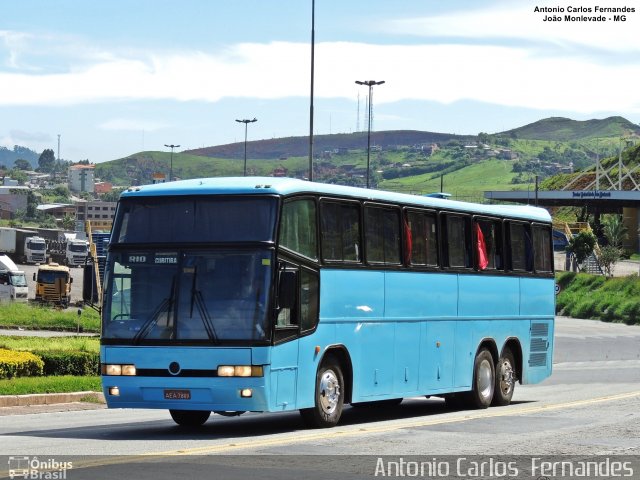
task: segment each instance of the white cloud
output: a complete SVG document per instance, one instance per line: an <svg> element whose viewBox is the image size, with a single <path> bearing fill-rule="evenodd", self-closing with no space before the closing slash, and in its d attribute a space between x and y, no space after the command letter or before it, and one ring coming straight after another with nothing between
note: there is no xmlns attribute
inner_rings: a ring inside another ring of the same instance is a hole
<svg viewBox="0 0 640 480"><path fill-rule="evenodd" d="M468 99L501 105L572 111L585 113L603 111L640 112L640 96L635 79L640 78L640 65L636 63L615 63L607 65L585 56L543 56L524 47L440 44L434 45L378 45L341 42L327 42L316 45L316 97L355 99L358 91L354 80L385 80L386 84L375 88L374 102L378 104L402 100L420 99L447 103ZM268 99L309 96L309 47L302 43L273 42L262 44L238 44L220 52L157 52L129 57L103 54L103 60L86 67L86 57L82 59L82 65L65 72L33 75L26 73L0 72L0 106L31 105L65 105L122 100L170 99L174 100L215 102L226 97L242 97ZM102 128L115 128L113 124L107 122Z"/></svg>
<svg viewBox="0 0 640 480"><path fill-rule="evenodd" d="M637 13L627 14L627 22L606 21L602 22L565 22L564 15L597 17L603 15L608 19L613 15L596 12L586 13L570 13L566 11L569 7L581 7L594 9L596 4L580 3L538 1L540 2L501 3L492 7L455 11L433 16L392 20L382 26L383 30L389 33L427 37L479 39L505 39L534 42L540 44L548 43L560 46L582 46L612 52L640 52L640 37L637 33L638 25L635 17ZM560 22L543 22L546 13L534 12L535 6L542 7L561 7L565 9L564 13L550 13L547 15L559 15L564 19ZM605 7L626 7L627 3L615 2L603 2Z"/></svg>
<svg viewBox="0 0 640 480"><path fill-rule="evenodd" d="M104 130L119 131L146 131L150 132L159 130L168 127L168 124L161 122L140 119L122 118L115 118L99 124L99 128Z"/></svg>

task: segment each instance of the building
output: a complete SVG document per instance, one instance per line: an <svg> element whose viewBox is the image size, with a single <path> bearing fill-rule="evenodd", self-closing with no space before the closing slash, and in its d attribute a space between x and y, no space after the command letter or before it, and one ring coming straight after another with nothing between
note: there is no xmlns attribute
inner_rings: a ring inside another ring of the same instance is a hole
<svg viewBox="0 0 640 480"><path fill-rule="evenodd" d="M97 230L110 230L115 213L117 202L89 201L81 200L76 203L76 222L84 224L87 220L91 221L92 229Z"/></svg>
<svg viewBox="0 0 640 480"><path fill-rule="evenodd" d="M152 174L152 182L153 184L164 183L166 182L166 176L164 173L156 172Z"/></svg>
<svg viewBox="0 0 640 480"><path fill-rule="evenodd" d="M100 194L102 194L110 192L113 190L113 185L109 182L96 182L94 186L95 193Z"/></svg>
<svg viewBox="0 0 640 480"><path fill-rule="evenodd" d="M5 219L9 219L14 218L15 214L18 210L26 210L28 203L29 188L25 186L0 186L0 218Z"/></svg>
<svg viewBox="0 0 640 480"><path fill-rule="evenodd" d="M95 191L94 181L95 175L94 176L95 165L74 165L69 167L68 176L68 181L69 189L73 192L85 192L94 193Z"/></svg>

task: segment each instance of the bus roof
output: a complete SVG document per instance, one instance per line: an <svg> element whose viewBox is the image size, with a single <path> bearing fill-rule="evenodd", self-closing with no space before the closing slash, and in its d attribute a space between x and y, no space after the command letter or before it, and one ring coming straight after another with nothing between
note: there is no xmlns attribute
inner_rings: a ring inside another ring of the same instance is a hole
<svg viewBox="0 0 640 480"><path fill-rule="evenodd" d="M121 198L127 198L143 196L172 196L230 194L271 194L284 196L305 193L355 198L377 202L390 202L429 208L469 212L477 214L512 217L547 222L551 221L551 216L545 209L531 206L493 205L478 204L424 196L314 182L289 178L259 177L217 177L186 180L130 188L121 194Z"/></svg>

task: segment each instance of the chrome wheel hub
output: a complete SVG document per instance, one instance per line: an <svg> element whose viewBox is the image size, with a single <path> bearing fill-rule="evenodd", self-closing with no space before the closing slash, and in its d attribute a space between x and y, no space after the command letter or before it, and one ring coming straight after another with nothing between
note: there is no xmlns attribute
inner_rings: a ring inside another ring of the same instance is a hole
<svg viewBox="0 0 640 480"><path fill-rule="evenodd" d="M320 402L321 407L324 413L331 414L335 411L338 405L340 397L340 386L336 374L331 370L327 370L321 377L319 386Z"/></svg>
<svg viewBox="0 0 640 480"><path fill-rule="evenodd" d="M510 361L503 360L500 365L500 387L501 391L504 396L508 396L511 392L514 386L515 378L513 368Z"/></svg>
<svg viewBox="0 0 640 480"><path fill-rule="evenodd" d="M494 382L491 365L489 361L483 360L480 364L478 370L478 375L477 380L478 390L482 398L486 399L491 398L492 394L493 386Z"/></svg>

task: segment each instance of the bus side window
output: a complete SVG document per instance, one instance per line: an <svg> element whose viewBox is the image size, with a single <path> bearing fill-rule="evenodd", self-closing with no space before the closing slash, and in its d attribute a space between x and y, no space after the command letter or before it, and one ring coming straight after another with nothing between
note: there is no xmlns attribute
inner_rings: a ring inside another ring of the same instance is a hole
<svg viewBox="0 0 640 480"><path fill-rule="evenodd" d="M277 319L276 326L282 328L300 326L302 331L306 331L313 330L316 326L318 321L319 303L319 283L317 273L309 271L305 269L293 270L289 269L288 272L296 273L288 279L293 279L294 284L288 286L287 290L292 289L294 290L287 293L292 293L293 298L289 300L289 304L279 310Z"/></svg>
<svg viewBox="0 0 640 480"><path fill-rule="evenodd" d="M528 224L514 222L510 222L509 227L509 242L510 248L511 270L518 271L533 271L533 244Z"/></svg>
<svg viewBox="0 0 640 480"><path fill-rule="evenodd" d="M330 201L322 201L321 208L322 256L324 261L352 263L361 261L360 230L360 208L359 204L353 203L341 203Z"/></svg>
<svg viewBox="0 0 640 480"><path fill-rule="evenodd" d="M534 263L536 273L537 272L553 272L552 264L551 239L551 233L549 228L545 226L533 226L533 240L535 256Z"/></svg>
<svg viewBox="0 0 640 480"><path fill-rule="evenodd" d="M503 253L502 242L501 225L498 221L481 219L476 221L474 227L476 251L476 267L480 270L490 270L503 269Z"/></svg>
<svg viewBox="0 0 640 480"><path fill-rule="evenodd" d="M438 266L438 240L436 227L437 225L435 214L431 214L409 211L406 216L407 227L409 235L406 236L411 239L411 249L407 258L409 265L424 266Z"/></svg>
<svg viewBox="0 0 640 480"><path fill-rule="evenodd" d="M471 260L470 249L471 239L469 233L469 223L467 218L453 215L445 215L447 237L446 242L448 257L448 266L455 268L467 268L471 267Z"/></svg>
<svg viewBox="0 0 640 480"><path fill-rule="evenodd" d="M318 259L317 242L316 219L316 207L315 202L311 199L301 199L286 202L283 207L280 234L280 245L292 251L314 260Z"/></svg>
<svg viewBox="0 0 640 480"><path fill-rule="evenodd" d="M366 257L369 263L398 265L401 261L400 248L400 222L399 211L395 209L372 207L367 206L365 209L365 235Z"/></svg>

